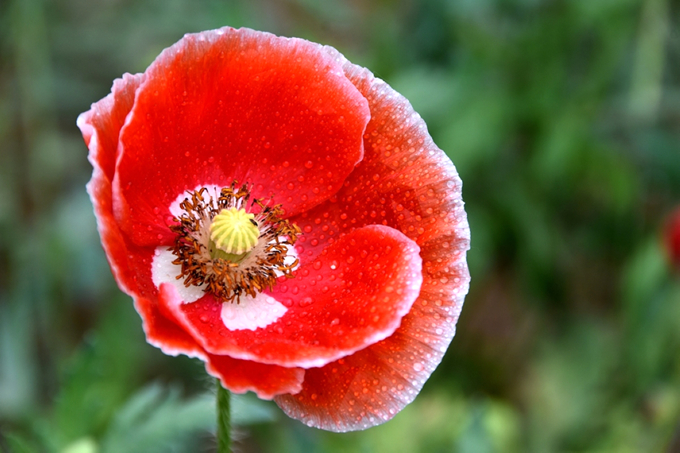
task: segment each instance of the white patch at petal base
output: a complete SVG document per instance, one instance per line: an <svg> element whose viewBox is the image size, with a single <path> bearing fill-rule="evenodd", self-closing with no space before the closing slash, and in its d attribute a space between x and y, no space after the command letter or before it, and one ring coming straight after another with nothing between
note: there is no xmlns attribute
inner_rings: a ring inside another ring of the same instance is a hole
<svg viewBox="0 0 680 453"><path fill-rule="evenodd" d="M299 256L296 249L294 245L286 244L282 245L286 248L286 256L284 259L284 265L289 266L294 263ZM274 270L276 277L280 277L286 274L276 269ZM292 269L295 270L299 267L300 263L299 263ZM284 240L287 238L281 237L280 240Z"/></svg>
<svg viewBox="0 0 680 453"><path fill-rule="evenodd" d="M205 295L204 289L204 285L198 286L193 285L186 287L183 279L177 279L176 277L181 274L181 266L172 263L176 258L174 254L165 247L157 247L154 253L154 257L152 263L152 281L158 289L162 283L168 283L173 285L181 299L186 303L194 302Z"/></svg>
<svg viewBox="0 0 680 453"><path fill-rule="evenodd" d="M216 185L208 184L206 185L200 185L190 191L184 192L179 194L175 200L170 204L169 210L172 215L176 217L180 217L185 211L179 205L186 199L191 199L189 192L195 192L203 188L207 188L207 193L204 193L204 197L206 197L206 201L212 197L216 201L221 192L221 187Z"/></svg>
<svg viewBox="0 0 680 453"><path fill-rule="evenodd" d="M287 309L285 306L272 297L263 293L259 293L255 298L249 297L242 297L239 303L223 303L222 307L221 316L224 325L230 330L255 330L258 328L263 328L273 323L286 313Z"/></svg>

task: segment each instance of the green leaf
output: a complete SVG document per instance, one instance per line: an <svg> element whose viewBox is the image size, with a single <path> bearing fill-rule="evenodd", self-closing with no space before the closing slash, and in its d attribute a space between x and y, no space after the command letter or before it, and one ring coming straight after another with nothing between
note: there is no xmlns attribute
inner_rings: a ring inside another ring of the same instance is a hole
<svg viewBox="0 0 680 453"><path fill-rule="evenodd" d="M116 415L113 422L101 443L101 453L125 452L130 453L159 453L192 451L200 432L215 431L215 404L213 395L202 395L182 400L177 389L165 389L157 383L146 387L132 397Z"/></svg>
<svg viewBox="0 0 680 453"><path fill-rule="evenodd" d="M4 439L9 447L8 453L36 453L39 451L35 444L31 442L22 436L16 433L0 433L0 438L1 440L4 434ZM5 449L0 449L0 452L5 453Z"/></svg>
<svg viewBox="0 0 680 453"><path fill-rule="evenodd" d="M17 418L23 416L35 405L35 387L37 368L34 355L30 353L35 346L34 324L31 315L31 307L23 297L19 297L6 305L2 305L4 301L0 295L0 417Z"/></svg>
<svg viewBox="0 0 680 453"><path fill-rule="evenodd" d="M232 394L231 401L231 410L232 424L242 426L275 421L280 412L273 403L261 400L251 393L244 394Z"/></svg>
<svg viewBox="0 0 680 453"><path fill-rule="evenodd" d="M63 373L63 381L55 402L54 413L53 433L52 437L59 448L63 448L75 441L87 436L98 437L105 431L113 415L133 391L140 377L139 372L141 353L140 346L144 345L139 326L138 317L130 305L126 303L114 303L103 313L101 325L74 357Z"/></svg>

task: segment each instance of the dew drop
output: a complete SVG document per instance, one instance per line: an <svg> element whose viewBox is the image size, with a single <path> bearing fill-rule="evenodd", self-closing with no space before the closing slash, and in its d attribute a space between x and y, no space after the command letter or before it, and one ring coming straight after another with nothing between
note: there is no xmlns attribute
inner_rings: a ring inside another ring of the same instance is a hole
<svg viewBox="0 0 680 453"><path fill-rule="evenodd" d="M299 303L299 304L301 307L305 307L310 305L313 303L313 299L310 297L304 297Z"/></svg>
<svg viewBox="0 0 680 453"><path fill-rule="evenodd" d="M281 302L283 305L289 308L292 307L293 303L293 300L290 298L286 298L281 301Z"/></svg>

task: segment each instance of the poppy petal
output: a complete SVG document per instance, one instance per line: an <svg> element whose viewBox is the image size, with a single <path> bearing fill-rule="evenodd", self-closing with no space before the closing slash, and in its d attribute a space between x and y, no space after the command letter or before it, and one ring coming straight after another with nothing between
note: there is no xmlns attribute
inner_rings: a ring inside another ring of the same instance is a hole
<svg viewBox="0 0 680 453"><path fill-rule="evenodd" d="M171 314L161 312L156 301L141 297L135 297L135 307L142 318L147 341L160 349L166 354L175 356L181 353L190 357L196 357L206 362L206 369L208 373L222 381L223 385L231 391L236 393L255 392L260 398L270 399L279 394L299 392L304 376L304 370L300 368L288 368L235 359L225 356L219 356L206 353L196 342L193 338L175 324Z"/></svg>
<svg viewBox="0 0 680 453"><path fill-rule="evenodd" d="M302 265L296 272L296 277L288 282L280 282L271 293L253 300L241 300L240 304L259 304L244 310L233 304L222 304L209 294L193 303L184 303L172 284L161 283L160 303L208 352L243 359L284 366L318 367L384 339L395 331L419 294L421 283L421 261L416 244L395 229L374 225L359 229L340 238L314 261ZM230 324L236 315L240 316L238 322L251 324ZM246 310L243 315L235 311Z"/></svg>
<svg viewBox="0 0 680 453"><path fill-rule="evenodd" d="M305 370L301 368L289 368L236 359L226 356L208 354L207 358L206 369L209 374L220 379L224 387L235 393L255 392L259 398L270 400L281 394L293 394L299 392L305 375Z"/></svg>
<svg viewBox="0 0 680 453"><path fill-rule="evenodd" d="M290 416L313 426L332 431L348 431L366 428L386 421L413 400L442 358L455 333L455 327L470 281L464 253L469 249L469 231L461 195L461 181L452 163L433 142L423 122L407 100L365 69L345 62L346 75L368 99L372 117L364 135L365 157L347 180L344 187L330 201L292 219L307 232L303 257L314 260L334 238L334 233L372 223L384 224L399 230L420 245L423 262L423 282L419 297L394 334L383 341L321 368L308 370L301 393L277 397L276 402ZM332 219L325 230L313 227L325 217ZM339 55L333 48L326 48L331 55Z"/></svg>
<svg viewBox="0 0 680 453"><path fill-rule="evenodd" d="M142 318L145 335L148 343L160 349L166 354L174 356L181 354L206 360L207 355L194 339L161 312L155 299L136 296L134 296L135 308Z"/></svg>
<svg viewBox="0 0 680 453"><path fill-rule="evenodd" d="M77 123L89 148L89 159L93 166L102 170L109 181L113 180L118 148L119 136L126 119L133 106L136 91L144 79L144 74L124 74L121 79L114 80L111 93L96 103L92 105L90 110L78 116Z"/></svg>
<svg viewBox="0 0 680 453"><path fill-rule="evenodd" d="M148 69L120 138L122 150L117 163L114 185L114 210L122 229L139 245L170 244L173 238L167 226L173 221L168 209L174 199L186 191L209 185L227 187L234 181L251 184L254 198L273 198L274 203L283 204L288 216L309 209L335 194L363 154L361 137L370 116L365 99L343 74L341 64L325 52L323 47L300 39L289 39L250 30L225 28L186 36L175 45L165 50Z"/></svg>
<svg viewBox="0 0 680 453"><path fill-rule="evenodd" d="M150 266L152 251L140 249L129 243L118 227L113 214L111 183L113 177L118 146L118 138L126 117L132 107L136 90L143 80L143 75L135 75L125 74L122 78L114 81L111 94L93 105L91 109L79 116L77 123L82 132L89 149L89 158L94 168L92 178L88 184L87 189L93 204L103 247L113 273L121 289L135 299L135 307L142 318L149 343L159 346L166 354L175 355L181 353L200 358L205 354L192 337L162 315L154 301L156 291L143 276L145 271Z"/></svg>
<svg viewBox="0 0 680 453"><path fill-rule="evenodd" d="M134 305L142 320L145 333L148 342L162 350L166 354L175 356L179 354L184 354L191 357L198 357L205 360L206 354L196 341L176 324L172 315L162 311L162 307L158 304L158 290L153 284L150 270L154 253L152 249L137 247L126 240L122 243L125 245L124 252L110 256L110 260L123 268L133 277L127 292L134 300Z"/></svg>
<svg viewBox="0 0 680 453"><path fill-rule="evenodd" d="M143 79L142 75L125 74L122 79L116 79L113 84L112 93L93 105L91 109L78 117L77 124L81 130L89 150L88 158L93 166L93 175L87 186L87 190L93 203L98 229L105 252L115 278L122 290L129 294L131 289L135 286L133 273L127 264L127 246L113 215L111 184L113 176L120 130L133 104L135 91Z"/></svg>

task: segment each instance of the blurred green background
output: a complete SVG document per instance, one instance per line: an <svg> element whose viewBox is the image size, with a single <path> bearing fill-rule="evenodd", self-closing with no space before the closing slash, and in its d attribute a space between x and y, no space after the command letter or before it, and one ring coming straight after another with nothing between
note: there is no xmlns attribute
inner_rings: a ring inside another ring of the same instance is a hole
<svg viewBox="0 0 680 453"><path fill-rule="evenodd" d="M128 297L118 291L102 252L85 187L91 172L85 145L75 125L76 116L109 92L113 79L125 72L142 72L162 49L177 41L183 34L227 25L244 26L332 45L404 94L426 121L437 144L449 154L462 176L473 241L469 255L472 283L455 338L445 358L415 402L386 424L363 432L340 435L317 431L285 417L273 404L248 397L236 399L237 447L240 452L680 452L680 279L667 262L660 237L664 219L680 199L680 2L668 0L463 0L379 1L249 0L0 0L0 452L86 453L215 451L212 380L206 377L201 363L184 357L170 358L145 343L140 321Z"/></svg>

